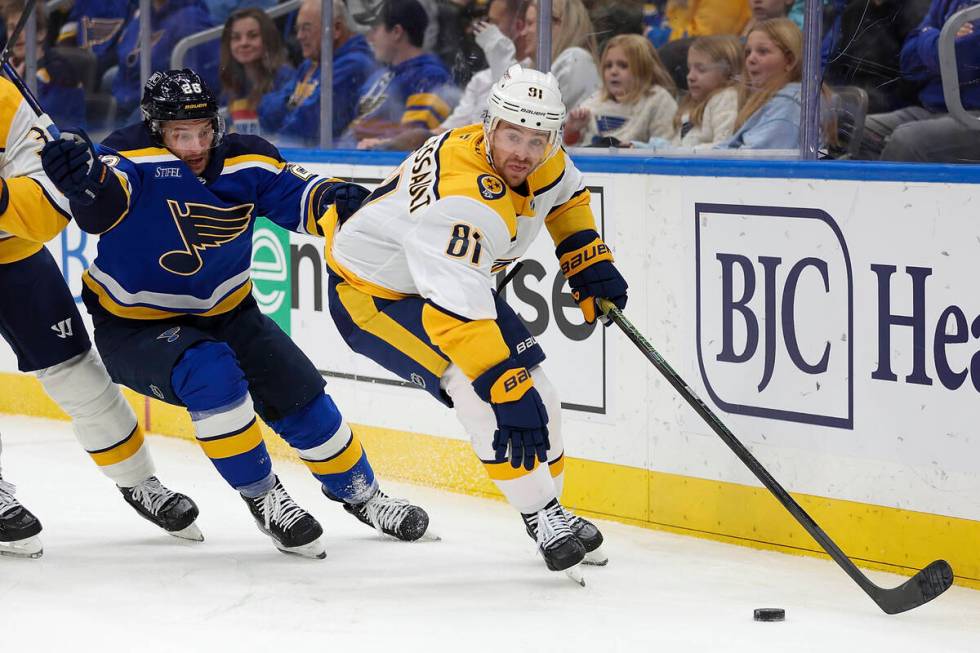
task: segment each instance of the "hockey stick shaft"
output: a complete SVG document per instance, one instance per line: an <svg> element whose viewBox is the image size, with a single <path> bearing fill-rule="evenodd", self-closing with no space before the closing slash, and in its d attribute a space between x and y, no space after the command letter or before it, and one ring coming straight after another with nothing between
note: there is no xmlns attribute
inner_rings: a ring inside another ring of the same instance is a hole
<svg viewBox="0 0 980 653"><path fill-rule="evenodd" d="M27 0L18 22L9 37L3 49L0 53L0 67L38 117L43 116L45 112L28 86L9 62L9 58L11 49L18 39L36 5L36 0ZM53 122L46 129L55 140L60 137L60 131Z"/></svg>
<svg viewBox="0 0 980 653"><path fill-rule="evenodd" d="M889 590L878 587L868 579L813 519L771 475L632 324L614 304L604 299L597 299L599 307L644 354L657 369L687 402L826 552L886 613L892 614L911 609L934 598L952 585L953 575L948 563L940 560L933 562L900 587Z"/></svg>

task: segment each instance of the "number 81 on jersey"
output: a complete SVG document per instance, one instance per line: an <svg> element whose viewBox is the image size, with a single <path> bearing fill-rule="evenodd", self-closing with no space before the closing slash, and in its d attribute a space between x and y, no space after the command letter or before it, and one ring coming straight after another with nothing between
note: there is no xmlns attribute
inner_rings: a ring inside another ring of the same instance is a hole
<svg viewBox="0 0 980 653"><path fill-rule="evenodd" d="M479 266L482 252L482 246L480 242L482 235L479 231L464 223L457 223L452 226L452 235L446 249L446 253L449 257L463 259L469 255L469 263L475 266Z"/></svg>

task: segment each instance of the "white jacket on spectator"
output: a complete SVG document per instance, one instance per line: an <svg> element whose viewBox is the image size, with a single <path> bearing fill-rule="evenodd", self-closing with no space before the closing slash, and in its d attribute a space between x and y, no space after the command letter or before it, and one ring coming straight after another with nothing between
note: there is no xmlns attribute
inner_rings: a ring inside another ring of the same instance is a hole
<svg viewBox="0 0 980 653"><path fill-rule="evenodd" d="M512 41L500 31L497 26L491 24L475 35L475 40L485 54L489 67L475 73L467 84L460 100L453 111L441 125L445 130L482 122L491 88L494 83L501 78L515 58L516 50ZM526 60L520 65L531 66L530 62Z"/></svg>
<svg viewBox="0 0 980 653"><path fill-rule="evenodd" d="M583 146L591 145L594 137L612 137L624 143L635 141L646 141L652 138L669 139L673 134L673 118L677 110L677 104L670 92L657 84L648 93L632 103L620 103L613 100L601 100L602 91L595 93L581 104L581 108L589 108L590 118L577 144Z"/></svg>
<svg viewBox="0 0 980 653"><path fill-rule="evenodd" d="M690 127L686 134L683 127L688 121L689 115L682 116L682 129L675 132L671 141L671 145L676 146L693 147L701 145L713 145L730 139L734 132L734 126L738 111L738 91L733 85L717 92L708 100L703 113L701 125Z"/></svg>
<svg viewBox="0 0 980 653"><path fill-rule="evenodd" d="M593 56L585 49L578 47L570 47L561 52L552 62L551 71L558 81L566 111L570 111L581 104L601 87L601 79Z"/></svg>

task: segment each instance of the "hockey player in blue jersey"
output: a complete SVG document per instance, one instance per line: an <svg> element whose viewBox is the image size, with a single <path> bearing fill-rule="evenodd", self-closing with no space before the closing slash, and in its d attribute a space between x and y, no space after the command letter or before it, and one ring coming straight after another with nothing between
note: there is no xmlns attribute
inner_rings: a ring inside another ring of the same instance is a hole
<svg viewBox="0 0 980 653"><path fill-rule="evenodd" d="M83 299L94 320L96 344L114 381L189 410L198 441L223 478L241 494L259 526L283 552L323 558L322 529L316 519L292 500L274 474L255 414L288 442L320 482L324 493L366 524L402 540L419 539L429 524L423 509L382 493L360 442L324 389L325 382L312 363L276 324L260 312L251 294L250 267L254 218L264 215L283 227L302 233L321 234L317 221L330 207L345 217L358 207L366 192L356 185L319 177L283 160L276 148L260 137L225 133L214 96L196 72L187 69L153 74L146 84L141 104L144 121L113 133L96 149L83 134L47 143L41 161L52 180L70 200L73 214L81 229L100 235L97 257L83 275Z"/></svg>

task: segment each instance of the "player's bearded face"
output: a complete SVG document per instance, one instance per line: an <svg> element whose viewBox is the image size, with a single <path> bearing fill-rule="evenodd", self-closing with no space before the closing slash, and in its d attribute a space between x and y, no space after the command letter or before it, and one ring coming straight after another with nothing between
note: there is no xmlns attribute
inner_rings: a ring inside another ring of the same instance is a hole
<svg viewBox="0 0 980 653"><path fill-rule="evenodd" d="M549 149L549 134L545 131L537 130L501 121L492 133L491 153L494 167L510 187L517 187L524 183L529 175L543 160Z"/></svg>
<svg viewBox="0 0 980 653"><path fill-rule="evenodd" d="M215 135L211 120L207 119L191 120L169 121L162 126L163 141L164 146L187 165L195 175L201 175L208 163Z"/></svg>

